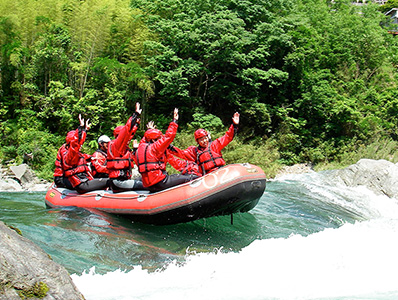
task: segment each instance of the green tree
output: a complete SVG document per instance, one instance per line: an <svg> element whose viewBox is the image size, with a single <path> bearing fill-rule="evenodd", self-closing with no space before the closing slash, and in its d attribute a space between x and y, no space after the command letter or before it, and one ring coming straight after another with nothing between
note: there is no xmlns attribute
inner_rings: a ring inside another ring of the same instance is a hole
<svg viewBox="0 0 398 300"><path fill-rule="evenodd" d="M284 53L290 49L289 37L285 33L285 29L278 19L273 20L274 11L279 11L288 7L286 2L276 2L275 7L267 1L256 1L254 7L251 2L221 1L216 3L208 1L186 1L183 5L171 0L158 3L150 3L146 1L132 1L134 5L148 13L147 24L161 37L161 41L148 44L147 55L148 72L153 76L157 92L151 104L159 112L171 111L171 103L187 111L209 112L229 121L232 111L239 110L249 127L254 128L254 132L268 132L271 123L270 104L277 100L281 93L279 89L287 80L289 74L282 70ZM258 24L253 19L250 12L257 9ZM274 60L270 59L275 54Z"/></svg>
<svg viewBox="0 0 398 300"><path fill-rule="evenodd" d="M380 5L378 9L380 11L383 13L385 13L394 8L398 8L398 0L388 0L384 5Z"/></svg>

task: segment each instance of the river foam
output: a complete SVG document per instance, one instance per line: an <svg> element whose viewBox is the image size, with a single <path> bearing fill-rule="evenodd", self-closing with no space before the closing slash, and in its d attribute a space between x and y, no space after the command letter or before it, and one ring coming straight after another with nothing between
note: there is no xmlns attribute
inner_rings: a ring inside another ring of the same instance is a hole
<svg viewBox="0 0 398 300"><path fill-rule="evenodd" d="M238 252L188 253L184 264L172 262L161 270L152 273L137 266L131 271L118 270L104 274L97 274L94 268L80 275L71 275L75 283L88 300L133 299L188 299L192 300L207 299L249 300L260 299L398 299L398 293L398 209L397 201L383 196L377 196L364 188L355 188L347 190L343 194L351 199L345 203L333 191L333 185L324 188L315 181L308 185L308 177L299 181L325 201L342 201L339 205L345 205L367 216L366 220L343 224L338 228L327 228L321 231L304 236L297 234L292 235L287 238L258 239Z"/></svg>

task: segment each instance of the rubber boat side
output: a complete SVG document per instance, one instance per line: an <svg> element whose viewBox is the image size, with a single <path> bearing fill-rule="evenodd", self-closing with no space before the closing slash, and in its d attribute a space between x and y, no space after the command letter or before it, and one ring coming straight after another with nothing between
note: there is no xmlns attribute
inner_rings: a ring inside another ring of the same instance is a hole
<svg viewBox="0 0 398 300"><path fill-rule="evenodd" d="M255 207L264 192L266 184L266 176L260 167L249 164L231 164L195 180L157 193L150 193L146 191L136 191L117 193L110 191L95 191L84 194L79 194L75 191L62 188L58 188L53 185L48 191L45 198L46 205L51 208L69 207L71 206L87 208L93 208L110 213L122 215L128 217L134 221L151 224L161 225L187 222L202 218L220 215L227 215L239 212L246 212Z"/></svg>

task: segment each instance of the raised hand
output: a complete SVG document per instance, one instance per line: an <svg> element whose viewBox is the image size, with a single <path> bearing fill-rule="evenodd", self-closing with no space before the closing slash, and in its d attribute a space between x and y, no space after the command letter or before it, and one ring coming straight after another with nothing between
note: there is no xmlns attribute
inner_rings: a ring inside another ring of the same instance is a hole
<svg viewBox="0 0 398 300"><path fill-rule="evenodd" d="M89 123L89 119L87 119L85 125L86 132L87 131L90 129L91 125L91 123Z"/></svg>
<svg viewBox="0 0 398 300"><path fill-rule="evenodd" d="M232 119L233 123L237 125L239 124L240 114L238 112L234 112L236 113L234 114Z"/></svg>
<svg viewBox="0 0 398 300"><path fill-rule="evenodd" d="M174 111L174 115L173 119L176 120L178 120L179 117L178 112L178 108L175 108Z"/></svg>
<svg viewBox="0 0 398 300"><path fill-rule="evenodd" d="M79 114L79 118L80 126L83 127L84 127L85 123L84 122L84 118L82 118L81 114Z"/></svg>
<svg viewBox="0 0 398 300"><path fill-rule="evenodd" d="M133 141L133 148L136 149L138 148L139 144L137 140L135 138Z"/></svg>
<svg viewBox="0 0 398 300"><path fill-rule="evenodd" d="M140 115L142 113L142 109L140 108L140 104L138 101L136 104L136 112Z"/></svg>
<svg viewBox="0 0 398 300"><path fill-rule="evenodd" d="M156 128L156 124L155 126L154 121L149 121L147 125L146 124L147 129L155 129Z"/></svg>

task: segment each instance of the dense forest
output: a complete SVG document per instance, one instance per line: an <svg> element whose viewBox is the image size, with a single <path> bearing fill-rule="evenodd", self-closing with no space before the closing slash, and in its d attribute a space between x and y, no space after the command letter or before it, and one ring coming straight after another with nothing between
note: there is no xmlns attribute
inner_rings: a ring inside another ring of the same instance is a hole
<svg viewBox="0 0 398 300"><path fill-rule="evenodd" d="M184 147L194 143L193 131L200 126L210 130L215 137L224 133L235 110L242 114L238 138L224 150L227 162L250 162L260 165L271 175L284 164L308 162L318 165L349 162L361 155L395 159L398 118L398 39L388 32L382 8L376 4L352 5L350 1L288 0L55 0L0 0L0 159L3 164L23 162L25 154L33 154L30 163L41 177L51 179L57 150L63 142L67 132L78 127L78 113L91 120L92 126L83 150L88 153L95 150L97 137L102 134L111 135L114 127L125 123L134 110L135 103L140 101L143 111L138 138L143 134L146 122L153 119L160 129L166 129L175 106L180 110L179 131L175 144Z"/></svg>

